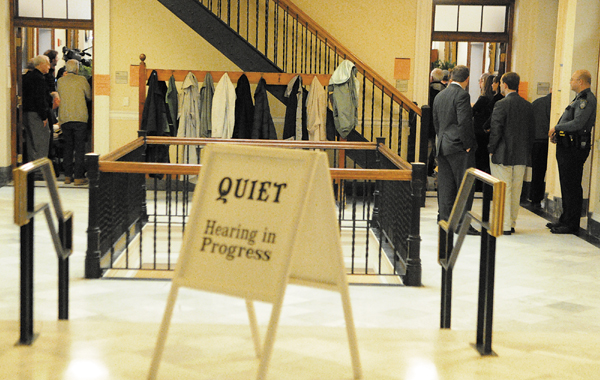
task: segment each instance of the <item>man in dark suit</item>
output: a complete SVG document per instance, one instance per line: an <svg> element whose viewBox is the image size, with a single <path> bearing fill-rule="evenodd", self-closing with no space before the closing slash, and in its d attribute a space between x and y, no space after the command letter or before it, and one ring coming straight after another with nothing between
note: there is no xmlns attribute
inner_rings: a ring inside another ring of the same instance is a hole
<svg viewBox="0 0 600 380"><path fill-rule="evenodd" d="M452 72L452 81L445 90L441 91L435 98L433 106L433 119L437 140L436 148L438 164L438 192L439 220L448 220L466 169L474 166L475 162L474 154L477 147L473 126L470 96L465 90L469 80L469 69L465 66L456 66ZM477 230L470 227L469 234L478 234Z"/></svg>
<svg viewBox="0 0 600 380"><path fill-rule="evenodd" d="M545 96L537 99L532 102L534 112L535 124L535 138L532 149L532 177L529 198L532 205L536 208L541 208L540 202L545 198L545 176L547 167L548 145L548 134L550 121L551 101L552 94L550 93Z"/></svg>
<svg viewBox="0 0 600 380"><path fill-rule="evenodd" d="M518 95L517 91L520 83L520 76L512 71L503 75L501 79L500 88L505 98L495 104L491 119L490 141L488 147L491 158L491 174L506 183L504 215L504 236L515 232L516 221L520 205L520 199L526 166L531 164L531 152L535 131L535 122L532 104Z"/></svg>

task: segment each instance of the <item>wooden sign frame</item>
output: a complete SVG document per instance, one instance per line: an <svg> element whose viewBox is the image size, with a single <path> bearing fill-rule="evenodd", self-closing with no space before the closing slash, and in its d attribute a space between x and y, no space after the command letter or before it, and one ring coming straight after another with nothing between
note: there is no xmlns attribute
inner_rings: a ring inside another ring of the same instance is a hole
<svg viewBox="0 0 600 380"><path fill-rule="evenodd" d="M349 343L354 379L362 379L362 374L351 307L327 157L325 152L236 145L214 144L205 149L204 163L194 195L192 207L153 357L148 379L156 379L178 293L180 287L213 292L245 299L256 355L260 360L257 379L265 379L272 352L286 288L288 283L340 292ZM274 304L263 346L261 342L253 301L262 301Z"/></svg>

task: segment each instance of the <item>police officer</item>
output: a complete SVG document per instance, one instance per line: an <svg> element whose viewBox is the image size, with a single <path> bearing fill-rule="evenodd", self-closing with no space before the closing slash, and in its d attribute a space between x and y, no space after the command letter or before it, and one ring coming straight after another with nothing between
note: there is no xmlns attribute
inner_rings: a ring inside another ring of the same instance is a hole
<svg viewBox="0 0 600 380"><path fill-rule="evenodd" d="M583 168L590 151L591 132L595 123L597 99L590 90L591 82L591 73L586 70L577 70L572 76L570 82L571 89L577 93L576 97L566 109L556 126L550 129L548 135L553 143L557 143L556 152L561 190L563 211L558 223L548 223L547 227L551 228L551 232L557 234L577 234L579 230L581 212L583 200L582 182Z"/></svg>

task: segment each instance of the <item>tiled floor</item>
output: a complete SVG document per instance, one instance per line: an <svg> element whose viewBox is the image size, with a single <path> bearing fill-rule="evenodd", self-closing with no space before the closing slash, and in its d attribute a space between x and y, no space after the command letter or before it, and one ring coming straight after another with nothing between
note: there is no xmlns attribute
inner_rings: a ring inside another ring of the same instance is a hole
<svg viewBox="0 0 600 380"><path fill-rule="evenodd" d="M423 286L418 288L386 286L350 286L350 293L365 379L435 380L440 379L600 379L600 310L598 306L600 291L600 250L573 235L552 235L545 227L545 220L522 208L515 235L498 238L493 347L498 357L481 357L470 345L475 339L479 261L477 237L467 237L454 272L452 330L439 331L440 295L440 268L437 261L436 201L428 197L426 207L421 211ZM60 192L65 208L75 212L75 252L71 259L70 322L57 322L57 262L43 217L36 218L35 263L35 331L40 334L32 346L14 346L19 336L19 229L12 223L13 187L2 187L0 191L0 208L4 216L0 221L0 379L146 379L170 286L169 281L111 280L87 280L83 278L87 217L87 190L61 186ZM159 374L160 379L254 379L258 362L253 356L253 347L244 302L230 297L182 289L176 305L173 322ZM287 290L268 379L352 379L352 372L339 294L291 285ZM257 303L256 307L263 334L269 318L270 305ZM45 189L36 187L36 201L43 202Z"/></svg>

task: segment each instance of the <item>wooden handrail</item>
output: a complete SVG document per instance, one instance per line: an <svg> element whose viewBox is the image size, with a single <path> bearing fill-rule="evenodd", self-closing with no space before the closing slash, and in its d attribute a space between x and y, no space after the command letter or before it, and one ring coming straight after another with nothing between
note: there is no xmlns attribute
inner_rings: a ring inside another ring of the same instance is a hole
<svg viewBox="0 0 600 380"><path fill-rule="evenodd" d="M99 169L101 172L124 173L149 174L186 175L198 175L203 166L200 164L180 164L158 163L124 162L108 161L99 161ZM379 169L350 169L330 168L330 174L332 179L356 180L382 180L405 181L410 181L412 177L411 170Z"/></svg>
<svg viewBox="0 0 600 380"><path fill-rule="evenodd" d="M318 38L335 49L337 53L354 63L359 71L368 79L372 80L379 89L385 88L384 93L392 98L400 100L404 109L408 111L412 110L421 116L421 109L417 106L403 94L366 64L362 61L317 23L299 8L289 0L278 0L279 6L285 9L290 13L295 13L299 22L304 27L315 34Z"/></svg>
<svg viewBox="0 0 600 380"><path fill-rule="evenodd" d="M284 140L265 140L243 139L194 138L149 136L145 138L148 145L198 145L205 146L208 144L238 144L286 148L311 149L327 149L350 150L377 150L377 143L365 142L328 142ZM140 147L144 144L144 138L140 137L115 150L100 157L99 161L115 161L127 154Z"/></svg>

